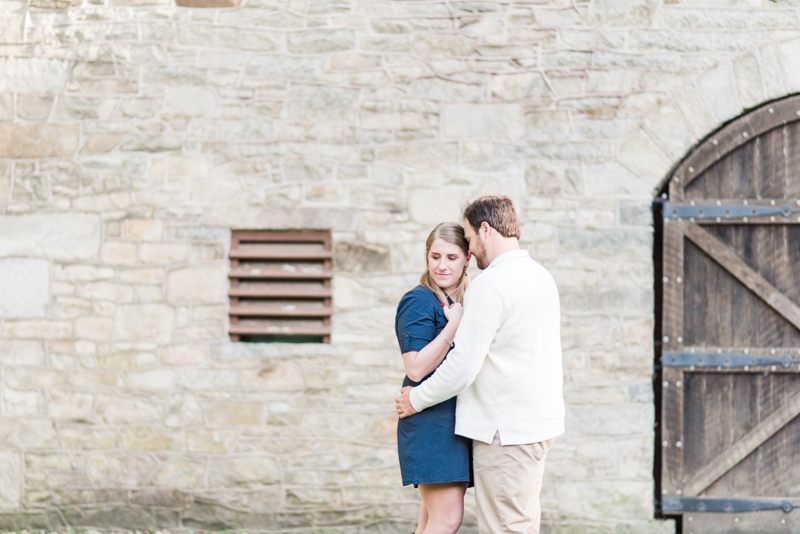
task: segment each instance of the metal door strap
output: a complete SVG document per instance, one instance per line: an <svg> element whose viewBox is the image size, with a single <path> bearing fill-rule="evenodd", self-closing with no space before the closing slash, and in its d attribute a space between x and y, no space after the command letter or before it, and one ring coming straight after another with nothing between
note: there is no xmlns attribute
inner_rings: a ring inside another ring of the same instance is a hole
<svg viewBox="0 0 800 534"><path fill-rule="evenodd" d="M666 367L720 367L729 368L750 366L773 365L780 365L786 369L790 368L795 363L800 363L800 360L794 360L788 353L779 358L757 357L745 354L727 353L700 353L678 352L663 352L661 358L662 365Z"/></svg>
<svg viewBox="0 0 800 534"><path fill-rule="evenodd" d="M662 502L664 512L674 511L691 512L713 512L734 513L769 510L782 510L788 514L796 507L790 500L785 500L780 503L740 499L696 498L663 497Z"/></svg>
<svg viewBox="0 0 800 534"><path fill-rule="evenodd" d="M725 204L693 205L665 203L663 209L663 217L669 219L684 219L688 218L699 219L736 219L748 217L756 217L774 215L781 215L788 218L795 213L800 213L800 209L794 209L788 203L781 206L758 206Z"/></svg>

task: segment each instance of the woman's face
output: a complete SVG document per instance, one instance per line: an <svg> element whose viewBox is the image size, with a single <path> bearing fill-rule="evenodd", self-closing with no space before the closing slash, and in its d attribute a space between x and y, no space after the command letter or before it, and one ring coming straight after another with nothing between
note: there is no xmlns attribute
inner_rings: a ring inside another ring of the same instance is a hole
<svg viewBox="0 0 800 534"><path fill-rule="evenodd" d="M446 242L441 239L435 239L428 254L428 268L430 275L436 284L447 292L456 288L460 278L465 268L469 264L469 259L457 245Z"/></svg>

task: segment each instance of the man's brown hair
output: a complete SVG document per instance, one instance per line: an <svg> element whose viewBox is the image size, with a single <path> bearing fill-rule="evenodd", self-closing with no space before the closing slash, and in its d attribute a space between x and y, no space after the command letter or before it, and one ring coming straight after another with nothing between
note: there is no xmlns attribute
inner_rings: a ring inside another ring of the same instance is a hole
<svg viewBox="0 0 800 534"><path fill-rule="evenodd" d="M519 240L521 235L521 229L519 219L511 200L505 196L482 196L468 205L464 210L463 217L473 228L477 232L484 221L506 238L515 237Z"/></svg>

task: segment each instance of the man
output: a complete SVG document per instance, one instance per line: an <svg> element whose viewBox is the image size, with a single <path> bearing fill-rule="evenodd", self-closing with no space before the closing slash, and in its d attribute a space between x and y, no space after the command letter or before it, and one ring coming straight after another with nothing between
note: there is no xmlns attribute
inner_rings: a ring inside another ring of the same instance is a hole
<svg viewBox="0 0 800 534"><path fill-rule="evenodd" d="M399 417L408 417L458 394L455 433L472 439L479 534L521 533L538 534L541 514L539 501L546 455L556 437L564 432L564 406L562 390L562 360L560 340L560 307L557 289L552 276L519 247L520 223L510 198L484 195L464 210L465 229L470 251L483 273L472 282L464 297L464 313L454 341L454 348L433 375L419 386L404 388L396 400Z"/></svg>

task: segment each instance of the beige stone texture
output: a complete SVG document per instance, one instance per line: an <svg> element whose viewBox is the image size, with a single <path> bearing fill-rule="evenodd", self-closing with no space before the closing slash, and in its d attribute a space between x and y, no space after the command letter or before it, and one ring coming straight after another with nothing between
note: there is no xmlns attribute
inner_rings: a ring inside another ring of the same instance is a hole
<svg viewBox="0 0 800 534"><path fill-rule="evenodd" d="M175 316L173 308L167 305L155 304L124 304L119 306L115 315L114 322L113 336L114 340L136 341L149 340L163 342L171 341Z"/></svg>
<svg viewBox="0 0 800 534"><path fill-rule="evenodd" d="M12 126L0 125L0 157L6 158L17 159L70 156L77 151L79 140L79 130L76 126L58 125L16 125Z"/></svg>
<svg viewBox="0 0 800 534"><path fill-rule="evenodd" d="M51 266L50 262L40 259L7 258L0 260L0 317L44 317L50 300L50 274Z"/></svg>
<svg viewBox="0 0 800 534"><path fill-rule="evenodd" d="M125 239L134 240L157 241L162 238L164 230L164 225L163 221L150 219L125 219L122 224Z"/></svg>
<svg viewBox="0 0 800 534"><path fill-rule="evenodd" d="M140 257L142 262L148 264L166 264L184 261L187 260L189 248L184 244L160 243L143 243L140 248Z"/></svg>
<svg viewBox="0 0 800 534"><path fill-rule="evenodd" d="M225 264L211 264L177 269L169 272L167 278L167 299L171 302L223 302L227 293L227 270Z"/></svg>
<svg viewBox="0 0 800 534"><path fill-rule="evenodd" d="M96 258L99 252L101 239L101 226L99 216L80 213L34 213L21 215L0 215L0 234L8 236L0 242L0 256L18 256L41 257L64 260Z"/></svg>
<svg viewBox="0 0 800 534"><path fill-rule="evenodd" d="M164 364L171 365L191 365L201 363L207 360L207 350L204 345L196 344L183 344L166 346L162 350L161 355L161 359Z"/></svg>
<svg viewBox="0 0 800 534"><path fill-rule="evenodd" d="M522 222L522 245L554 275L562 300L562 335L567 431L556 443L545 474L543 532L667 533L675 523L653 519L653 224L651 206L657 188L694 145L746 110L800 91L798 2L606 0L511 3L234 1L168 0L8 0L0 4L0 443L0 523L15 531L175 529L212 531L413 532L419 494L401 486L395 447L397 421L391 403L404 374L392 326L397 303L424 270L424 238L439 221L459 221L461 204L482 194L505 194L513 198ZM228 288L230 232L242 230L331 230L333 256L332 343L254 343L228 340ZM474 494L467 492L464 531L475 531Z"/></svg>
<svg viewBox="0 0 800 534"><path fill-rule="evenodd" d="M163 486L190 490L203 488L203 480L206 468L203 463L181 460L176 460L164 464L150 483L155 486Z"/></svg>
<svg viewBox="0 0 800 534"><path fill-rule="evenodd" d="M138 258L138 249L136 244L127 242L117 241L105 241L101 256L104 262L111 265L132 265L136 263Z"/></svg>

